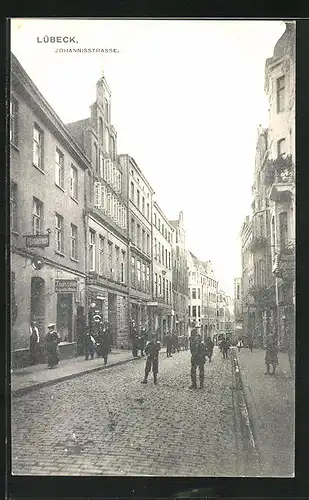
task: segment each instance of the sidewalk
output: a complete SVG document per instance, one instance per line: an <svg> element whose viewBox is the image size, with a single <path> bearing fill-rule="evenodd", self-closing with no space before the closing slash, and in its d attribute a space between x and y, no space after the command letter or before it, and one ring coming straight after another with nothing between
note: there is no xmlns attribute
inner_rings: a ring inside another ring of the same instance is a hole
<svg viewBox="0 0 309 500"><path fill-rule="evenodd" d="M244 392L249 414L252 430L262 467L262 475L269 477L293 477L294 471L294 382L292 378L287 354L278 353L279 365L275 376L265 375L265 350L253 349L252 354L247 348L243 348L240 353L236 350Z"/></svg>
<svg viewBox="0 0 309 500"><path fill-rule="evenodd" d="M52 369L48 369L46 364L41 364L12 370L11 377L11 389L12 395L21 394L37 388L66 380L91 372L104 369L134 360L131 351L126 351L113 349L109 355L107 365L104 365L104 358L96 358L86 361L83 355L76 358L60 361L58 366Z"/></svg>

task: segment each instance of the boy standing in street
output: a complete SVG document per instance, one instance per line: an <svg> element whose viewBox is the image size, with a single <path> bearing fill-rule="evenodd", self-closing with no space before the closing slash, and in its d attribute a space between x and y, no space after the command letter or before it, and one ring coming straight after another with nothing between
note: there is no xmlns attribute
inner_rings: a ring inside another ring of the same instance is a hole
<svg viewBox="0 0 309 500"><path fill-rule="evenodd" d="M148 381L148 376L152 368L153 373L154 381L155 386L157 384L158 364L158 359L159 353L161 349L161 345L159 341L156 340L156 333L152 333L152 338L147 344L145 349L145 353L147 357L146 361L145 372L145 376L142 382L145 385Z"/></svg>

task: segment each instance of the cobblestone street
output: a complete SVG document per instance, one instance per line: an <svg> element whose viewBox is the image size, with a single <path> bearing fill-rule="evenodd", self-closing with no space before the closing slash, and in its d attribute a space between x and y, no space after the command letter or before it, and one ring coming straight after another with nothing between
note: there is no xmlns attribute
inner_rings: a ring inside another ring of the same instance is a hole
<svg viewBox="0 0 309 500"><path fill-rule="evenodd" d="M154 385L151 373L147 385L140 384L144 373L144 360L113 367L109 370L92 373L48 387L44 387L12 399L12 470L14 475L88 475L187 476L233 476L242 474L241 456L242 444L234 404L232 370L230 360L223 360L215 347L213 361L205 365L205 390L190 390L190 351L177 353L167 360L165 352L161 352L158 385Z"/></svg>

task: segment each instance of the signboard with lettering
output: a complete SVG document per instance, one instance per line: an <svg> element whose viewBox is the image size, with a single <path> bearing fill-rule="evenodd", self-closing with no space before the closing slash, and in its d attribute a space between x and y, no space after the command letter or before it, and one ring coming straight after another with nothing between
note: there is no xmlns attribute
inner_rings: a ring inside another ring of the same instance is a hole
<svg viewBox="0 0 309 500"><path fill-rule="evenodd" d="M55 292L60 293L72 293L77 291L77 280L75 279L72 280L68 279L57 279L59 280L55 280Z"/></svg>
<svg viewBox="0 0 309 500"><path fill-rule="evenodd" d="M29 247L48 247L49 245L49 234L45 234L47 235L27 235L26 238L26 246Z"/></svg>

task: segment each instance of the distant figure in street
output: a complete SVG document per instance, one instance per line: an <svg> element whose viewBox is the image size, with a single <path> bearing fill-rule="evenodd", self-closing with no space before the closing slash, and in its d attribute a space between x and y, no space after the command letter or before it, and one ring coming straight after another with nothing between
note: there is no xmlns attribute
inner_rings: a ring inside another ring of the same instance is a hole
<svg viewBox="0 0 309 500"><path fill-rule="evenodd" d="M221 342L220 347L220 349L223 355L223 359L227 359L228 357L228 352L230 347L230 343L228 339L224 338Z"/></svg>
<svg viewBox="0 0 309 500"><path fill-rule="evenodd" d="M40 350L40 343L39 345L40 340L39 333L36 322L32 321L30 325L30 354L31 364L33 365L37 364L39 360Z"/></svg>
<svg viewBox="0 0 309 500"><path fill-rule="evenodd" d="M99 357L103 357L105 366L107 363L108 355L110 348L110 337L107 323L102 323L101 326L98 336L98 345L99 343L98 349L98 353Z"/></svg>
<svg viewBox="0 0 309 500"><path fill-rule="evenodd" d="M159 341L156 340L156 334L154 333L151 340L147 344L145 349L146 357L147 355L145 370L145 376L142 382L143 384L147 384L148 380L148 376L151 370L153 371L154 382L155 386L157 384L158 366L158 361L159 353L161 349L161 345Z"/></svg>
<svg viewBox="0 0 309 500"><path fill-rule="evenodd" d="M173 341L171 333L168 329L166 333L166 349L167 357L172 357L172 349Z"/></svg>
<svg viewBox="0 0 309 500"><path fill-rule="evenodd" d="M48 332L46 336L47 363L48 368L52 368L57 365L58 365L59 361L59 350L58 345L61 340L60 335L56 332L54 323L50 323L48 326Z"/></svg>
<svg viewBox="0 0 309 500"><path fill-rule="evenodd" d="M134 320L132 320L130 330L130 337L132 344L132 354L134 358L138 357L138 335Z"/></svg>
<svg viewBox="0 0 309 500"><path fill-rule="evenodd" d="M203 389L204 381L204 365L206 361L206 345L202 342L200 334L196 334L195 338L192 339L190 348L191 352L191 378L192 384L189 389L197 389L197 375L196 373L198 367L199 369L200 389Z"/></svg>
<svg viewBox="0 0 309 500"><path fill-rule="evenodd" d="M242 347L243 347L243 342L240 338L237 343L238 352L240 352Z"/></svg>
<svg viewBox="0 0 309 500"><path fill-rule="evenodd" d="M148 340L147 328L143 327L142 326L141 331L139 338L139 348L141 352L141 357L143 357L145 356L144 352L145 346Z"/></svg>
<svg viewBox="0 0 309 500"><path fill-rule="evenodd" d="M96 342L95 344L95 340L93 337L90 333L90 331L88 331L87 333L86 331L85 342L85 349L84 347L85 353L85 360L89 360L88 359L90 355L91 359L94 359L95 348Z"/></svg>
<svg viewBox="0 0 309 500"><path fill-rule="evenodd" d="M178 353L178 337L176 333L174 332L172 335L172 353L176 353L176 350Z"/></svg>
<svg viewBox="0 0 309 500"><path fill-rule="evenodd" d="M249 339L248 342L248 347L251 353L252 353L253 347L253 343L252 339Z"/></svg>
<svg viewBox="0 0 309 500"><path fill-rule="evenodd" d="M206 355L208 358L210 363L213 354L214 344L211 338L212 337L207 337L205 342L206 350Z"/></svg>
<svg viewBox="0 0 309 500"><path fill-rule="evenodd" d="M279 364L278 359L278 348L277 343L274 338L273 336L269 336L268 340L267 341L265 358L266 370L266 374L274 375L276 368ZM270 372L270 365L272 365L272 372Z"/></svg>

